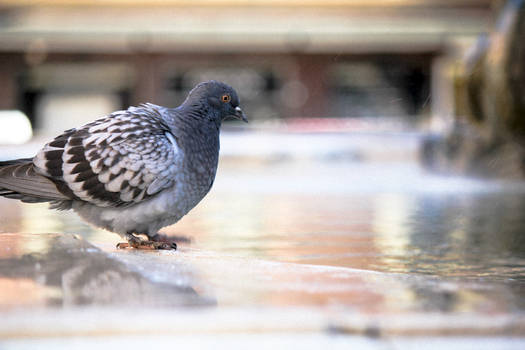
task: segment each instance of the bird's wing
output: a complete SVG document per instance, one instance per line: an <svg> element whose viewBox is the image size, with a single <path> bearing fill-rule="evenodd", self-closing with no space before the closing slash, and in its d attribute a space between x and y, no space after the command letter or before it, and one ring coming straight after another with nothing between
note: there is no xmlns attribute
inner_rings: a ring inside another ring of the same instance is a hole
<svg viewBox="0 0 525 350"><path fill-rule="evenodd" d="M37 172L49 178L64 182L73 193L76 198L99 206L110 207L124 206L142 201L175 184L175 174L180 171L183 155L178 146L176 139L162 120L163 108L149 104L139 107L131 107L127 110L117 112L79 128L67 130L44 147L33 160Z"/></svg>

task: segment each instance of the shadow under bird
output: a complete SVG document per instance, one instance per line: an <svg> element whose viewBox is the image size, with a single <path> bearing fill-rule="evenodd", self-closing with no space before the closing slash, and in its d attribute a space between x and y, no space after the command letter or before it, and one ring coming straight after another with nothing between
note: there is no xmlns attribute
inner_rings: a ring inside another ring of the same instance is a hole
<svg viewBox="0 0 525 350"><path fill-rule="evenodd" d="M0 195L30 203L49 202L52 209L65 210L72 209L89 223L119 234L126 239L128 243L119 243L118 248L130 247L148 249L176 249L176 244L158 232L162 227L175 223L199 203L212 187L218 164L220 126L225 118L232 117L248 122L239 104L238 95L232 87L217 81L207 81L197 85L179 107L169 108L148 103L116 112L78 128L69 129L45 145L34 157L0 162ZM138 235L145 235L148 240L141 240Z"/></svg>

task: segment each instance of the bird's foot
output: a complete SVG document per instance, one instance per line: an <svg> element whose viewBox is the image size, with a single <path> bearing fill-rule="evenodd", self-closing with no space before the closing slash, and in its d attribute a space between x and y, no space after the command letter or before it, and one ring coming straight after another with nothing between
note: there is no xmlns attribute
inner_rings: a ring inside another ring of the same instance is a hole
<svg viewBox="0 0 525 350"><path fill-rule="evenodd" d="M164 234L154 234L156 235L148 236L148 238L152 241L162 243L166 243L173 247L171 248L176 250L177 246L177 241L182 242L189 243L191 240L186 237L178 237L168 236Z"/></svg>
<svg viewBox="0 0 525 350"><path fill-rule="evenodd" d="M129 242L122 242L117 244L117 249L133 248L137 249L146 250L173 250L177 249L176 243L172 242L168 242L149 240L143 240L131 234L127 234L126 238Z"/></svg>

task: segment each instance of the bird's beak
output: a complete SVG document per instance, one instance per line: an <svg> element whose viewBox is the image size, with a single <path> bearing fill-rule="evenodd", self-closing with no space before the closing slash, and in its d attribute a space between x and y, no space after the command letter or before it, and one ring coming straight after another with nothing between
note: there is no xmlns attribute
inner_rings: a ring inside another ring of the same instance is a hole
<svg viewBox="0 0 525 350"><path fill-rule="evenodd" d="M246 123L248 123L248 121L244 113L240 107L238 106L236 107L235 108L235 114L233 116L237 119L241 120Z"/></svg>

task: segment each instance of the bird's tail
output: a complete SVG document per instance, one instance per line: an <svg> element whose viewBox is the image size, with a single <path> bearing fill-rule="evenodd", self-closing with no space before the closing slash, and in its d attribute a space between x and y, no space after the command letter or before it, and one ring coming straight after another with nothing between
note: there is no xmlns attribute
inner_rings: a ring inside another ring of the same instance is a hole
<svg viewBox="0 0 525 350"><path fill-rule="evenodd" d="M17 199L27 203L52 202L52 206L61 209L67 209L67 203L70 202L71 198L63 194L58 188L56 183L50 179L37 173L34 168L32 158L25 158L0 162L0 196L13 199Z"/></svg>

